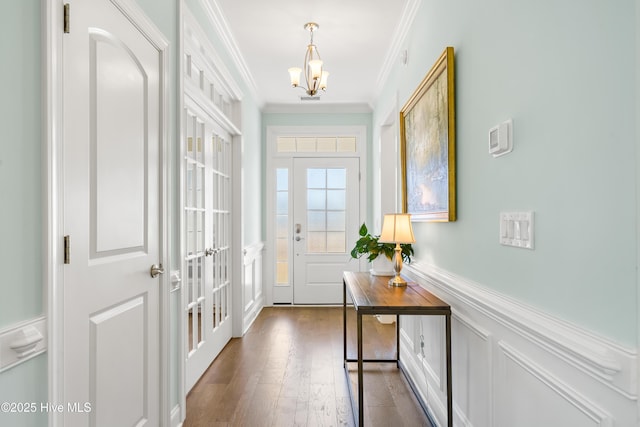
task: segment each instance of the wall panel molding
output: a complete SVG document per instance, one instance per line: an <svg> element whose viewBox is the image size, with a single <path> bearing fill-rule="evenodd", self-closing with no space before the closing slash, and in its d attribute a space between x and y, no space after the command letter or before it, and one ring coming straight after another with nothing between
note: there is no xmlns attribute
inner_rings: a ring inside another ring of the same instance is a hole
<svg viewBox="0 0 640 427"><path fill-rule="evenodd" d="M244 334L249 328L264 306L263 279L263 258L264 242L257 242L250 245L245 246L243 250L243 275L242 279L243 321L242 333Z"/></svg>
<svg viewBox="0 0 640 427"><path fill-rule="evenodd" d="M481 426L537 425L552 420L555 425L588 425L609 427L620 425L634 425L637 421L637 349L630 349L587 330L444 270L427 264L413 262L402 272L451 305L452 309L452 344L454 425ZM412 322L407 315L401 318L401 359L415 390L439 425L446 425L446 393L439 379L444 371L444 344L437 333L432 338L425 334L425 345L436 346L430 350L432 354L441 354L440 358L425 358L420 341L420 328L428 317ZM548 419L548 411L541 410L540 404L553 408L554 416ZM528 418L519 418L519 414L529 414Z"/></svg>
<svg viewBox="0 0 640 427"><path fill-rule="evenodd" d="M500 383L508 387L508 382L514 380L506 374L507 365L511 365L530 377L548 390L547 395L555 394L549 397L549 401L556 397L568 403L574 412L573 417L580 421L573 421L565 420L565 425L590 425L608 427L612 426L612 420L610 415L593 402L588 400L584 395L565 383L560 379L529 359L506 342L502 341L498 343L500 350L500 362L502 374L505 376ZM508 388L504 394L504 400L499 404L500 408L495 411L510 412ZM546 406L537 399L532 410L539 410ZM499 425L510 425L514 420L500 421ZM568 414L557 414L566 418ZM517 414L522 418L523 413Z"/></svg>
<svg viewBox="0 0 640 427"><path fill-rule="evenodd" d="M47 321L45 316L41 316L26 321L14 324L0 330L0 373L16 366L41 354L47 350Z"/></svg>
<svg viewBox="0 0 640 427"><path fill-rule="evenodd" d="M420 282L427 283L436 290L449 294L467 305L538 345L631 399L637 399L637 385L634 375L628 375L636 370L637 350L626 348L584 329L538 310L441 269L423 264L411 264L407 269Z"/></svg>

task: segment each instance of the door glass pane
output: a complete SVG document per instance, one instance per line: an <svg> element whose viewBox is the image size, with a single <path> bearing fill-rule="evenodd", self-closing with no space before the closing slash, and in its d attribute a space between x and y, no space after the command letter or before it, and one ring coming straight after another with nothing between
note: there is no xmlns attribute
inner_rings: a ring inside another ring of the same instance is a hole
<svg viewBox="0 0 640 427"><path fill-rule="evenodd" d="M288 214L288 193L286 192L278 192L276 196L277 200L276 202L277 204L277 214L284 214L284 215Z"/></svg>
<svg viewBox="0 0 640 427"><path fill-rule="evenodd" d="M345 211L331 211L327 213L327 231L346 231L346 218Z"/></svg>
<svg viewBox="0 0 640 427"><path fill-rule="evenodd" d="M276 171L276 206L277 204L276 220L276 286L285 286L289 285L289 242L290 238L289 221L289 168L278 168Z"/></svg>
<svg viewBox="0 0 640 427"><path fill-rule="evenodd" d="M276 218L276 237L279 238L286 238L288 235L288 220L287 215L277 215Z"/></svg>
<svg viewBox="0 0 640 427"><path fill-rule="evenodd" d="M194 176L194 164L188 161L186 165L185 178L185 206L189 207L193 206L192 201L193 186Z"/></svg>
<svg viewBox="0 0 640 427"><path fill-rule="evenodd" d="M322 231L326 230L325 211L307 211L307 225L308 231Z"/></svg>
<svg viewBox="0 0 640 427"><path fill-rule="evenodd" d="M326 169L322 169L309 168L307 171L307 188L326 188L327 171Z"/></svg>
<svg viewBox="0 0 640 427"><path fill-rule="evenodd" d="M346 169L343 168L339 169L327 169L327 188L342 189L346 189Z"/></svg>
<svg viewBox="0 0 640 427"><path fill-rule="evenodd" d="M327 232L327 247L326 251L330 253L342 253L346 252L345 246L346 246L346 232Z"/></svg>
<svg viewBox="0 0 640 427"><path fill-rule="evenodd" d="M326 232L307 232L307 248L308 252L313 253L322 253L326 252Z"/></svg>
<svg viewBox="0 0 640 427"><path fill-rule="evenodd" d="M289 281L288 278L288 263L284 262L278 262L277 265L277 284L280 285L288 285Z"/></svg>
<svg viewBox="0 0 640 427"><path fill-rule="evenodd" d="M284 168L278 168L276 171L276 190L279 191L288 191L288 169Z"/></svg>
<svg viewBox="0 0 640 427"><path fill-rule="evenodd" d="M346 204L346 190L327 190L327 209L334 210L340 210L344 211Z"/></svg>
<svg viewBox="0 0 640 427"><path fill-rule="evenodd" d="M307 190L307 209L314 210L322 210L326 209L326 190Z"/></svg>

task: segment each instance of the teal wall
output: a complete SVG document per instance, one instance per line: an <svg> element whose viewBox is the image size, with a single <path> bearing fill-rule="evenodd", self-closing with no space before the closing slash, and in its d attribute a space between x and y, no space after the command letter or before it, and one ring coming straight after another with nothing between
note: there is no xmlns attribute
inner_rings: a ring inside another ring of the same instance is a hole
<svg viewBox="0 0 640 427"><path fill-rule="evenodd" d="M637 287L637 167L636 88L637 82L636 1L603 2L598 0L530 1L526 2L457 0L451 1L424 0L407 39L409 63L404 67L398 60L374 110L374 124L383 120L389 104L401 107L447 45L455 47L456 77L457 185L458 221L451 223L415 223L417 259L449 271L634 348L638 338ZM529 210L535 211L535 251L502 246L498 242L499 212ZM514 152L496 160L487 153L487 130L509 117L513 119Z"/></svg>
<svg viewBox="0 0 640 427"><path fill-rule="evenodd" d="M3 64L0 69L0 271L2 271L0 307L0 329L21 321L39 316L45 311L42 281L42 240L41 147L42 118L41 111L41 21L39 0L26 0L18 2L9 2L3 5L3 19L0 28L0 52ZM47 355L41 355L0 374L0 402L34 402L47 401ZM39 412L30 415L0 413L0 425L33 427L46 425L46 416Z"/></svg>
<svg viewBox="0 0 640 427"><path fill-rule="evenodd" d="M35 403L35 412L30 412L33 407L29 406L29 412L16 413L0 411L0 425L15 427L42 427L47 425L47 416L46 411L42 411L40 404L48 402L47 365L47 356L41 355L0 374L0 403Z"/></svg>
<svg viewBox="0 0 640 427"><path fill-rule="evenodd" d="M38 316L43 313L42 271L33 267L42 265L42 241L41 146L41 68L40 49L41 45L40 0L8 2L4 7L3 15L12 19L4 19L0 28L0 49L3 65L0 69L0 240L0 267L2 272L3 296L0 300L0 329L13 323ZM20 40L19 45L13 42Z"/></svg>

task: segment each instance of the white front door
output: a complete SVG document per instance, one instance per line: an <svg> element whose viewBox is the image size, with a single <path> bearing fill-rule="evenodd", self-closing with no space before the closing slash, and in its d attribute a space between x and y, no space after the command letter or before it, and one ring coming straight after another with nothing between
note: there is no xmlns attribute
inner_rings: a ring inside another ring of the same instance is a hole
<svg viewBox="0 0 640 427"><path fill-rule="evenodd" d="M183 192L184 196L184 268L186 343L186 391L190 390L232 336L231 309L231 253L230 249L231 233L231 178L232 154L231 137L189 96L185 96L185 133L183 166L185 175Z"/></svg>
<svg viewBox="0 0 640 427"><path fill-rule="evenodd" d="M293 299L295 304L336 304L342 302L342 278L344 270L358 270L358 262L350 262L350 252L358 237L359 223L359 158L294 158L293 163L293 243Z"/></svg>
<svg viewBox="0 0 640 427"><path fill-rule="evenodd" d="M160 206L162 174L160 155L163 133L161 52L121 10L110 0L71 1L71 32L64 35L63 216L64 235L69 236L69 260L63 271L63 397L65 426L157 426L161 424L160 403L160 294L162 279L150 277L151 266L160 264L162 257L162 219Z"/></svg>

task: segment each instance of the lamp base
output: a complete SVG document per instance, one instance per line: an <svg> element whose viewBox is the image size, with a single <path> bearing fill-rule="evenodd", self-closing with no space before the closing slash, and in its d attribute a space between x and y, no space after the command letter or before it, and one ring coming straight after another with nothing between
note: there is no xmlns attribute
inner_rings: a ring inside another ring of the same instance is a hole
<svg viewBox="0 0 640 427"><path fill-rule="evenodd" d="M389 280L388 285L390 286L399 287L403 287L407 285L407 283L403 278L398 275L395 276L395 277Z"/></svg>

